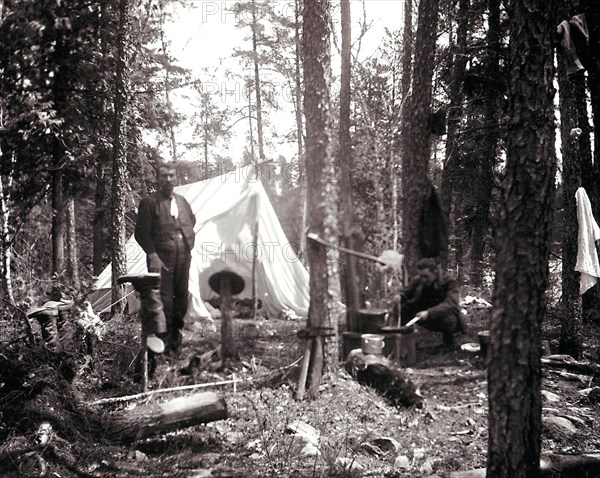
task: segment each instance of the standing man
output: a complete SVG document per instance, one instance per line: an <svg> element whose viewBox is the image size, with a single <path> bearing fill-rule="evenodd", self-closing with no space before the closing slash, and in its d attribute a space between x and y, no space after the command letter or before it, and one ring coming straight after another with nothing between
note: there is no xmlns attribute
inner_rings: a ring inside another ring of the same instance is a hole
<svg viewBox="0 0 600 478"><path fill-rule="evenodd" d="M195 240L194 227L196 220L189 204L183 196L174 193L173 189L177 182L177 173L174 163L160 163L157 170L157 192L142 199L139 205L134 237L147 254L148 272L160 272L160 296L163 304L166 321L166 333L162 334L166 349L177 352L181 346L182 338L183 320L187 310L188 296L188 283L191 252Z"/></svg>

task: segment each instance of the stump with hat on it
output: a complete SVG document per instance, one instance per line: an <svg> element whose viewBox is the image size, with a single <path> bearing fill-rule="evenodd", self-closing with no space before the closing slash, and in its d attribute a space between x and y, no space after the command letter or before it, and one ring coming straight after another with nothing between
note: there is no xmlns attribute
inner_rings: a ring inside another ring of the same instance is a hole
<svg viewBox="0 0 600 478"><path fill-rule="evenodd" d="M209 287L222 298L220 307L221 317L221 360L228 358L234 358L237 354L233 332L233 319L232 296L240 294L245 289L245 283L243 278L237 273L230 269L225 269L211 275L208 280Z"/></svg>
<svg viewBox="0 0 600 478"><path fill-rule="evenodd" d="M165 350L165 345L159 335L165 334L166 322L162 301L160 297L160 273L151 273L123 275L117 278L117 284L130 283L139 295L141 304L140 317L142 325L141 338L141 348L134 360L135 366L134 379L142 383L144 392L148 390L148 380L153 373L156 366L156 359L155 354L162 354ZM148 350L153 353L149 357Z"/></svg>

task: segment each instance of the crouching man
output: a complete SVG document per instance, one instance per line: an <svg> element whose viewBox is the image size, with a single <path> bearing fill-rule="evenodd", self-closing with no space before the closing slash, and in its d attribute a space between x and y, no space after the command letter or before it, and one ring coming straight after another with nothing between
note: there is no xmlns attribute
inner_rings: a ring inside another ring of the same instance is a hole
<svg viewBox="0 0 600 478"><path fill-rule="evenodd" d="M414 318L418 318L417 324L429 330L442 333L444 345L454 348L458 345L455 338L455 333L466 333L466 325L459 306L460 293L457 281L446 272L441 270L433 259L423 258L417 264L417 275L401 293L400 309L401 315L401 324L405 325Z"/></svg>

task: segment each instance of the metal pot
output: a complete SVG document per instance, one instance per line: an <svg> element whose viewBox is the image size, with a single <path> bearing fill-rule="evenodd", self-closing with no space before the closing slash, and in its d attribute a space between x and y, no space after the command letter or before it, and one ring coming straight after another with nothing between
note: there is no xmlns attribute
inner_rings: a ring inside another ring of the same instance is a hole
<svg viewBox="0 0 600 478"><path fill-rule="evenodd" d="M361 337L361 349L364 354L369 354L382 355L384 346L384 338L382 335L374 334L363 334Z"/></svg>

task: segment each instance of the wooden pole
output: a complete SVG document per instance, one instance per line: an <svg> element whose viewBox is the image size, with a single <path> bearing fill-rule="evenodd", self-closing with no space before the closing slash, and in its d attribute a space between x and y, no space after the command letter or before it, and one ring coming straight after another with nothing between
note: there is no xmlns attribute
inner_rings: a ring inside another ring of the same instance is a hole
<svg viewBox="0 0 600 478"><path fill-rule="evenodd" d="M143 393L148 391L148 358L147 339L146 334L142 332L142 383Z"/></svg>
<svg viewBox="0 0 600 478"><path fill-rule="evenodd" d="M311 348L312 350L314 340L309 336L306 340L305 349L301 367L300 376L296 393L296 397L298 400L302 400L304 396L307 377L308 373L308 369L311 357Z"/></svg>
<svg viewBox="0 0 600 478"><path fill-rule="evenodd" d="M231 306L231 290L232 286L231 282L231 278L227 273L222 275L220 285L221 305L220 309L221 313L221 359L223 359L235 356L235 348L233 336L233 322Z"/></svg>
<svg viewBox="0 0 600 478"><path fill-rule="evenodd" d="M258 199L256 194L253 199L254 210L255 214L255 221L253 234L254 246L253 252L252 273L252 300L253 320L256 320L257 316L258 303L257 290L257 271L258 249L259 218L258 217Z"/></svg>
<svg viewBox="0 0 600 478"><path fill-rule="evenodd" d="M308 397L315 399L318 395L319 387L322 374L323 364L323 337L318 334L312 342L313 346L312 359L310 369L310 379L308 391Z"/></svg>

